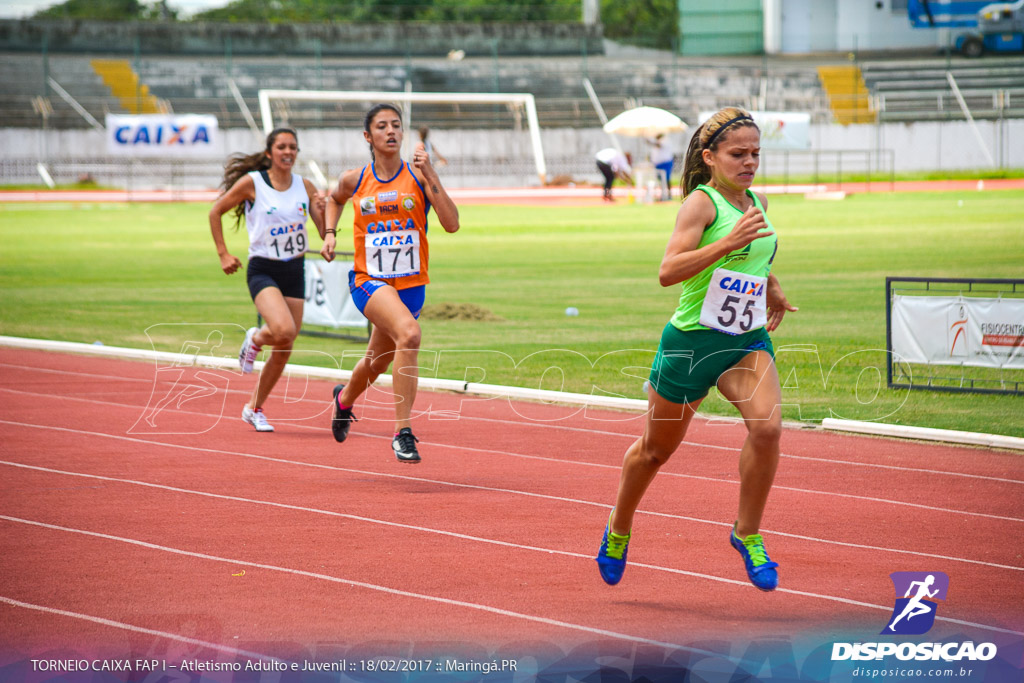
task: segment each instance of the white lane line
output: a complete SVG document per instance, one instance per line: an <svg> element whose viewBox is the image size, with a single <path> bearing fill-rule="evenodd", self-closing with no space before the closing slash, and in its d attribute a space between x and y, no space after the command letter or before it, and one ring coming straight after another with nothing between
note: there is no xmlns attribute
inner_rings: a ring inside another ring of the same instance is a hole
<svg viewBox="0 0 1024 683"><path fill-rule="evenodd" d="M775 484L772 489L828 497L834 497L922 509L930 511L1024 523L1024 519L1000 515L948 508L875 497L829 491L814 490ZM621 466L562 459L450 444L426 441L420 441L421 445L443 448L459 449L479 453L493 454L572 466L581 466L614 470L619 470ZM683 473L665 471L663 476L725 484L737 487L740 483L738 479L728 479ZM208 417L224 418L224 416L179 409L175 412ZM357 435L378 440L390 440L392 437L360 432L352 432ZM125 405L105 401L82 399L69 399L84 401L94 405L101 404L120 406ZM292 425L296 428L318 431L326 431L327 427L319 427L308 425ZM41 428L48 426L25 423L10 422L10 424ZM167 446L174 445L165 442L137 440L144 443ZM82 431L84 433L120 438L114 435ZM1 388L0 391L15 391ZM0 423L8 422L0 419ZM63 430L75 432L79 430Z"/></svg>
<svg viewBox="0 0 1024 683"><path fill-rule="evenodd" d="M159 637L191 645L201 646L234 655L239 655L253 659L269 661L284 661L277 658L262 654L239 649L164 631L156 630L85 614L24 602L4 596L0 596L0 602L17 607L90 622L127 631ZM13 521L25 521L14 518L1 517Z"/></svg>
<svg viewBox="0 0 1024 683"><path fill-rule="evenodd" d="M677 644L645 638L539 616L527 614L481 604L393 588L386 586L297 569L201 553L108 534L61 526L4 515L0 515L1 520L98 538L183 556L247 567L256 568L361 588L396 596L474 610L505 617L637 643L704 654L722 655ZM981 625L980 628L995 629Z"/></svg>
<svg viewBox="0 0 1024 683"><path fill-rule="evenodd" d="M1024 485L1024 480L950 471L811 457L781 453L780 457L834 465L844 465L915 473L976 479ZM551 429L635 440L640 435L611 431L539 422L459 415L458 419L545 429ZM7 367L48 373L74 375L93 378L111 380L109 375L42 368L4 363L0 363L0 367ZM728 451L738 453L740 448L694 441L683 440L680 445ZM75 400L90 400L63 395L26 392L0 387L0 390L35 395L43 397L64 398ZM152 384L154 379L123 377L114 377L115 380ZM379 410L391 412L393 408L364 403L359 410ZM303 398L293 402L298 403L313 403L319 405L329 401ZM226 393L249 396L252 392L228 389ZM415 417L429 416L432 410L413 411ZM114 404L143 410L147 407L129 404ZM723 418L698 416L708 421ZM293 426L303 427L298 420ZM467 399L469 400L496 400L492 399ZM290 420L280 420L286 423Z"/></svg>
<svg viewBox="0 0 1024 683"><path fill-rule="evenodd" d="M439 481L407 476L373 472L306 463L299 461L281 460L262 456L171 444L142 441L154 445L168 445L179 449L229 454L300 466L308 466L346 472L438 484L535 497L566 503L598 507L610 510L612 506L602 503L515 490ZM778 531L764 530L772 535L863 550L894 553L973 564L1000 569L1024 571L1024 568L972 559L948 556L896 548L891 548L824 539ZM76 476L128 483L233 500L242 500L270 505L292 506L240 498L225 495L204 493L133 480L113 478L98 475L77 473L8 461L0 461L3 465ZM722 527L730 527L731 523L638 509L638 514L654 516ZM328 512L307 508L295 507L294 509L331 514L384 524L404 525L390 522ZM485 539L419 527L408 527L415 529L487 542ZM94 433L95 435L118 439L122 438L134 441L141 441L137 439ZM539 549L545 552L556 552L546 549ZM42 429L50 428L45 426L37 426ZM62 428L51 428L67 431Z"/></svg>
<svg viewBox="0 0 1024 683"><path fill-rule="evenodd" d="M1017 522L1024 522L1024 518L1019 518L933 506L889 499L828 491L824 491L774 484L771 489L814 495L843 498L917 508L932 511L982 517ZM620 470L622 466L578 461L566 460L544 456L530 455L442 443L420 441L422 445L444 448L455 448L477 452L496 454L512 457L566 464L616 470ZM675 472L661 472L665 476L727 484L738 486L741 482L737 479L727 479ZM361 436L378 439L389 439L392 437L370 434L361 434Z"/></svg>
<svg viewBox="0 0 1024 683"><path fill-rule="evenodd" d="M472 609L547 625L581 631L618 639L705 654L710 653L677 644L643 638L568 622L503 609L486 605L408 591L365 582L291 568L211 555L98 532L62 526L0 514L0 520L99 538L180 555L241 566L252 567L359 587L394 595ZM790 589L778 588L775 592L829 600L853 606L889 612L893 607L832 596L826 596ZM1020 635L1024 633L998 627L936 615L935 620L995 632ZM658 569L736 584L751 589L755 588L748 583L641 564L634 565Z"/></svg>

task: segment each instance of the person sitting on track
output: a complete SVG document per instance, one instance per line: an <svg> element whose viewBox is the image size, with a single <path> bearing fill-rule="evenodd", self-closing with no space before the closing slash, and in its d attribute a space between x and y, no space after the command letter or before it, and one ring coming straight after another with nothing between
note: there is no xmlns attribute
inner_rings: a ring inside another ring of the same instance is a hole
<svg viewBox="0 0 1024 683"><path fill-rule="evenodd" d="M682 182L684 198L660 267L659 278L663 287L683 283L678 309L664 329L649 378L648 407L644 432L625 454L617 496L596 558L603 581L615 586L623 575L635 512L651 481L679 446L700 403L714 385L739 410L749 431L739 458L740 481L739 512L730 534L730 543L742 555L749 580L762 591L774 590L778 585L777 564L768 558L759 529L779 458L781 429L781 391L769 332L777 327L787 311L793 311L770 268L776 254L777 238L765 215L766 198L750 190L759 163L760 132L749 113L737 108L726 108L713 115L696 130L687 151Z"/></svg>
<svg viewBox="0 0 1024 683"><path fill-rule="evenodd" d="M409 420L418 385L418 352L422 333L417 320L423 306L428 275L427 214L433 205L442 227L451 234L459 230L459 210L443 188L422 142L416 146L411 166L400 157L403 134L401 111L391 104L378 104L370 109L364 119L364 138L370 145L371 162L364 167L344 172L327 200L326 217L328 228L322 254L328 261L334 258L335 242L334 231L346 202L353 200L355 264L350 276L350 291L358 309L374 324L365 356L355 366L349 384L334 387L332 431L337 442L345 442L354 417L351 409L358 398L392 362L396 420L392 448L399 461L413 463L421 461Z"/></svg>
<svg viewBox="0 0 1024 683"><path fill-rule="evenodd" d="M224 192L215 202L209 213L210 228L223 271L230 276L242 266L240 260L228 251L223 237L222 216L234 208L237 229L241 216L245 217L250 242L247 277L250 294L265 324L248 330L239 353L239 362L243 373L251 373L258 355L264 345L273 346L273 352L263 368L251 399L243 408L242 419L261 432L275 431L263 413L263 405L282 373L301 325L305 297L304 260L308 239L305 222L311 216L321 236L325 237L324 218L324 198L310 181L293 172L298 149L296 132L289 128L277 128L268 135L265 150L250 155L236 154L228 160L221 186Z"/></svg>

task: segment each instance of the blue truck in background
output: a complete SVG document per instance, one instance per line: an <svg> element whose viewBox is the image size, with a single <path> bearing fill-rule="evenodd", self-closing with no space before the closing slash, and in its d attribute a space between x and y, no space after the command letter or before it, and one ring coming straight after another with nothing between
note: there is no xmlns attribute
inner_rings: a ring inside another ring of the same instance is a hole
<svg viewBox="0 0 1024 683"><path fill-rule="evenodd" d="M1002 2L959 0L908 0L908 14L912 25L917 28L955 28L974 29L962 33L955 38L955 49L967 57L979 57L987 52L997 53L1024 52L1024 0L1017 0L1013 2Z"/></svg>

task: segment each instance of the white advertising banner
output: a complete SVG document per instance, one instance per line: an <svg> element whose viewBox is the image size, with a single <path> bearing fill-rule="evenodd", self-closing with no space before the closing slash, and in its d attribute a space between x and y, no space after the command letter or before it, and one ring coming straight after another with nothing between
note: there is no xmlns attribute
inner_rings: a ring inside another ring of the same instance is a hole
<svg viewBox="0 0 1024 683"><path fill-rule="evenodd" d="M978 367L1024 369L1024 299L923 296L908 296L894 295L891 318L892 350L900 361L938 365L958 365Z"/></svg>
<svg viewBox="0 0 1024 683"><path fill-rule="evenodd" d="M138 115L124 115L107 113L106 122L107 153L116 156L187 158L192 157L209 157L220 153L218 137L218 124L216 116L191 114L186 115L168 114Z"/></svg>
<svg viewBox="0 0 1024 683"><path fill-rule="evenodd" d="M359 311L351 297L348 283L349 273L355 265L351 262L346 262L305 259L305 303L302 323L337 328L345 327L367 329L367 320Z"/></svg>
<svg viewBox="0 0 1024 683"><path fill-rule="evenodd" d="M762 149L791 150L799 150L810 149L810 113L782 112L754 111L752 115L761 132L761 141ZM712 111L700 112L700 124L716 113Z"/></svg>

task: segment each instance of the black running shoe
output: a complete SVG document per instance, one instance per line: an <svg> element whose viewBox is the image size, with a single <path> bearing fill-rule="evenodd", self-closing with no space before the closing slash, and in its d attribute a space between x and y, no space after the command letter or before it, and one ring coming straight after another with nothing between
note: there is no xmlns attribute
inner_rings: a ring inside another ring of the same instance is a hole
<svg viewBox="0 0 1024 683"><path fill-rule="evenodd" d="M340 443L345 441L349 432L352 423L358 420L353 416L351 407L343 410L338 406L338 397L345 385L339 384L334 387L333 392L333 397L332 432L336 441Z"/></svg>
<svg viewBox="0 0 1024 683"><path fill-rule="evenodd" d="M410 428L402 428L394 438L392 444L397 459L402 462L415 463L420 462L421 458L416 447L418 440L413 434Z"/></svg>

